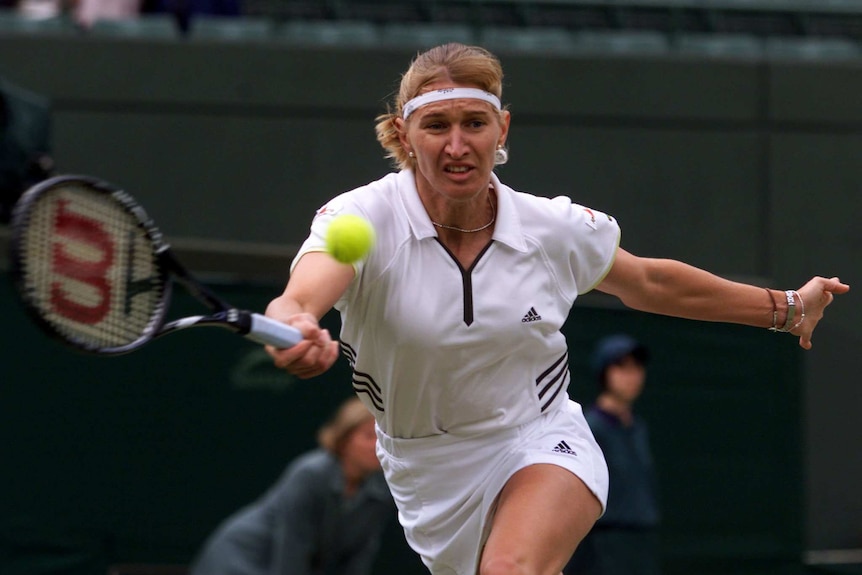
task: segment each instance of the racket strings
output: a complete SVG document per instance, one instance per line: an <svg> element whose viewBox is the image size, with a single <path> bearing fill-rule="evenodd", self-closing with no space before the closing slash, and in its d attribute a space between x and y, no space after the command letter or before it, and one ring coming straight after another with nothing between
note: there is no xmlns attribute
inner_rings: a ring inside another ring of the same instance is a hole
<svg viewBox="0 0 862 575"><path fill-rule="evenodd" d="M79 186L61 186L44 193L31 208L22 248L22 275L28 293L43 319L64 337L86 347L99 348L122 347L133 343L148 335L161 311L166 287L149 237L139 224L139 220L111 195Z"/></svg>

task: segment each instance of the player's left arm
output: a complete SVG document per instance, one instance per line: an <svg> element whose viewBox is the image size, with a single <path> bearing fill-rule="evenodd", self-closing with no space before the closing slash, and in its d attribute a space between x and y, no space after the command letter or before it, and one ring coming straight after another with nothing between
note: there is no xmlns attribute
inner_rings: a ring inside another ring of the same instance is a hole
<svg viewBox="0 0 862 575"><path fill-rule="evenodd" d="M734 323L767 328L773 326L773 305L777 306L781 325L787 313L787 305L779 296L769 295L763 287L732 281L676 260L637 257L619 247L614 263L604 280L597 286L597 290L617 296L626 306L642 311L696 320ZM790 332L800 337L800 345L806 349L811 349L811 336L825 309L832 302L834 294L846 293L850 287L836 278L814 277L797 290L804 306L805 320Z"/></svg>

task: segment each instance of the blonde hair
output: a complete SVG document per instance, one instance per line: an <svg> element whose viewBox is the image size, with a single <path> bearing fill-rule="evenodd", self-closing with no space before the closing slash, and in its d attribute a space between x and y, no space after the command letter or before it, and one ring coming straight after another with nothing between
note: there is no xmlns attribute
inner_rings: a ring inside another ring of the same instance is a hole
<svg viewBox="0 0 862 575"><path fill-rule="evenodd" d="M421 93L426 86L441 80L450 80L459 85L479 88L491 93L502 99L502 88L503 72L499 59L484 48L456 43L450 43L432 48L422 53L418 54L402 77L399 90L393 103L387 105L387 112L378 116L376 127L377 140L387 152L385 157L392 159L396 167L403 169L411 167L413 161L401 145L395 120L401 116L404 104Z"/></svg>
<svg viewBox="0 0 862 575"><path fill-rule="evenodd" d="M317 436L318 442L321 447L334 454L339 455L346 440L349 436L359 425L373 418L373 414L368 409L358 398L352 397L341 404L336 412L319 430Z"/></svg>

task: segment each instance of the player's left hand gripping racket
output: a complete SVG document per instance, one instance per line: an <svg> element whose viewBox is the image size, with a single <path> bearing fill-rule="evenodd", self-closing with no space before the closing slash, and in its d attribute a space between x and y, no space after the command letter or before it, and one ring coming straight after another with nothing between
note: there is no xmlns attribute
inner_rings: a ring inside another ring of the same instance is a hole
<svg viewBox="0 0 862 575"><path fill-rule="evenodd" d="M101 354L120 354L135 350L158 336L193 326L217 326L231 330L257 342L281 348L291 347L303 339L298 330L262 315L233 307L194 278L177 260L155 225L142 208L130 195L106 182L87 176L64 175L45 180L25 192L16 204L12 218L11 264L13 281L23 302L31 315L46 332L79 350ZM191 316L168 322L166 318L173 279L209 308L210 315Z"/></svg>

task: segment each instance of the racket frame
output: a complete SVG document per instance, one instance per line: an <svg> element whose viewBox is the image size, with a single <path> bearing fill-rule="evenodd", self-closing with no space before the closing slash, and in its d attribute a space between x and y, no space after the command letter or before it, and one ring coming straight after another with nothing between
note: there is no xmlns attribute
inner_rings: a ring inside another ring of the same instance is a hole
<svg viewBox="0 0 862 575"><path fill-rule="evenodd" d="M10 268L12 280L27 313L36 324L47 334L78 350L99 355L121 355L137 349L156 338L186 328L198 326L216 326L228 329L260 343L287 347L301 340L299 332L263 315L235 308L193 277L174 255L160 230L139 203L128 193L103 180L85 175L70 174L52 177L36 184L23 194L14 207L11 220L12 235L10 243ZM32 297L25 280L24 246L29 217L33 207L43 195L59 187L80 185L98 193L109 195L128 213L134 216L138 228L150 242L156 260L157 280L162 284L161 296L155 304L148 322L139 337L128 343L116 346L97 345L63 333L48 320ZM212 314L185 317L172 321L166 320L175 282L182 284L187 291L211 310Z"/></svg>
<svg viewBox="0 0 862 575"><path fill-rule="evenodd" d="M10 242L10 269L13 283L28 315L47 334L81 351L103 355L117 355L127 353L152 340L165 322L173 288L170 276L171 268L161 264L162 254L170 249L163 239L163 235L145 211L129 194L105 181L91 176L78 174L69 174L51 177L36 184L26 191L15 204L10 221L12 232ZM156 267L159 280L163 287L161 299L154 305L147 326L142 330L141 335L130 343L118 346L100 346L65 335L58 330L44 315L29 293L29 289L24 278L24 259L23 252L29 217L32 209L42 196L57 188L71 185L81 185L95 192L111 196L128 213L134 216L138 227L150 242L160 261Z"/></svg>

